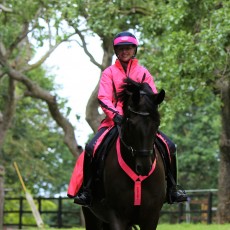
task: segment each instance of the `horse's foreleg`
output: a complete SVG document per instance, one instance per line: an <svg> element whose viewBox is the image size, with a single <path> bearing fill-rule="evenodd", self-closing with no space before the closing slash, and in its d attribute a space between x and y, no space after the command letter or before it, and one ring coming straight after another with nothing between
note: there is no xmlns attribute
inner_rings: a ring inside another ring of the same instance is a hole
<svg viewBox="0 0 230 230"><path fill-rule="evenodd" d="M108 229L113 230L128 230L128 226L126 224L118 222L112 222L114 223L110 223L109 227L111 227Z"/></svg>
<svg viewBox="0 0 230 230"><path fill-rule="evenodd" d="M103 228L101 229L106 230L110 230L109 224L107 223L103 223Z"/></svg>
<svg viewBox="0 0 230 230"><path fill-rule="evenodd" d="M86 230L101 230L102 228L102 221L97 218L91 211L90 209L86 207L82 207L83 212L84 214L85 222L85 226Z"/></svg>
<svg viewBox="0 0 230 230"><path fill-rule="evenodd" d="M150 222L149 220L147 221L145 222L147 223L143 223L139 225L140 229L141 230L156 230L157 228L158 223L158 219L152 218Z"/></svg>
<svg viewBox="0 0 230 230"><path fill-rule="evenodd" d="M112 212L110 213L109 224L109 229L112 230L126 230L130 229L128 227L128 225L127 221L122 220L121 218L117 216L114 212Z"/></svg>

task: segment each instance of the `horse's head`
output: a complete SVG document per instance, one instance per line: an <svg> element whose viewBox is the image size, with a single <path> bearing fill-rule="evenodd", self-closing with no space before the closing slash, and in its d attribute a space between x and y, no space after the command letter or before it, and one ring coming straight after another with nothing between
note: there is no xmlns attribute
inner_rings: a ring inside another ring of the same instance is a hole
<svg viewBox="0 0 230 230"><path fill-rule="evenodd" d="M123 151L131 153L129 154L125 154L126 161L129 161L131 166L135 172L139 175L148 175L151 169L153 161L155 157L153 144L156 137L156 133L159 127L160 123L160 116L158 110L158 106L164 99L165 94L164 90L157 94L153 93L150 87L147 83L138 83L128 78L127 79L124 84L124 88L121 94L119 95L123 101L123 105L124 121L121 126L121 140L123 144Z"/></svg>

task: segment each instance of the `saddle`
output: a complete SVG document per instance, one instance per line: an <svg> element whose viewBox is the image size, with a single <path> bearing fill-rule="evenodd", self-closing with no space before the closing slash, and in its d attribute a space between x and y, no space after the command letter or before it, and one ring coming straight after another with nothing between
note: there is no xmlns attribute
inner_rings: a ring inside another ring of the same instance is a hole
<svg viewBox="0 0 230 230"><path fill-rule="evenodd" d="M97 177L101 177L104 168L105 160L111 147L114 143L118 137L118 130L116 126L113 126L109 131L104 137L97 149L95 151L93 159L93 168L95 171Z"/></svg>
<svg viewBox="0 0 230 230"><path fill-rule="evenodd" d="M95 151L93 159L93 169L98 180L101 178L103 171L106 157L111 147L117 139L119 134L118 130L116 126L114 126L103 138L103 139L100 144ZM170 164L170 157L166 156L169 155L171 155L170 154L165 142L158 136L157 137L155 143L156 146L158 150L161 154L160 154L162 157L165 169L166 172Z"/></svg>

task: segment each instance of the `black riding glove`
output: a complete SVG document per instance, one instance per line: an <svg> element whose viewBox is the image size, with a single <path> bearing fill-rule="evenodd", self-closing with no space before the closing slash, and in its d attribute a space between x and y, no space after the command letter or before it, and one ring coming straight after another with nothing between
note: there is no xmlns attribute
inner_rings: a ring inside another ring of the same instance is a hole
<svg viewBox="0 0 230 230"><path fill-rule="evenodd" d="M122 122L123 118L124 117L119 114L116 114L113 119L113 120L115 123L115 124L120 126Z"/></svg>

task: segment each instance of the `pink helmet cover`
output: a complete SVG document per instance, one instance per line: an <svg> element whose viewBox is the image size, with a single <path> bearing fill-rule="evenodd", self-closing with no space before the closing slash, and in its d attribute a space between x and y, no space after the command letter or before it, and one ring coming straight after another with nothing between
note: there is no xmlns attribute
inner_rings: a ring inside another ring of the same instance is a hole
<svg viewBox="0 0 230 230"><path fill-rule="evenodd" d="M131 43L129 44L133 44L137 46L138 44L138 42L136 38L129 36L124 36L120 37L117 37L114 41L114 46L118 45L122 45L122 43L126 44Z"/></svg>

